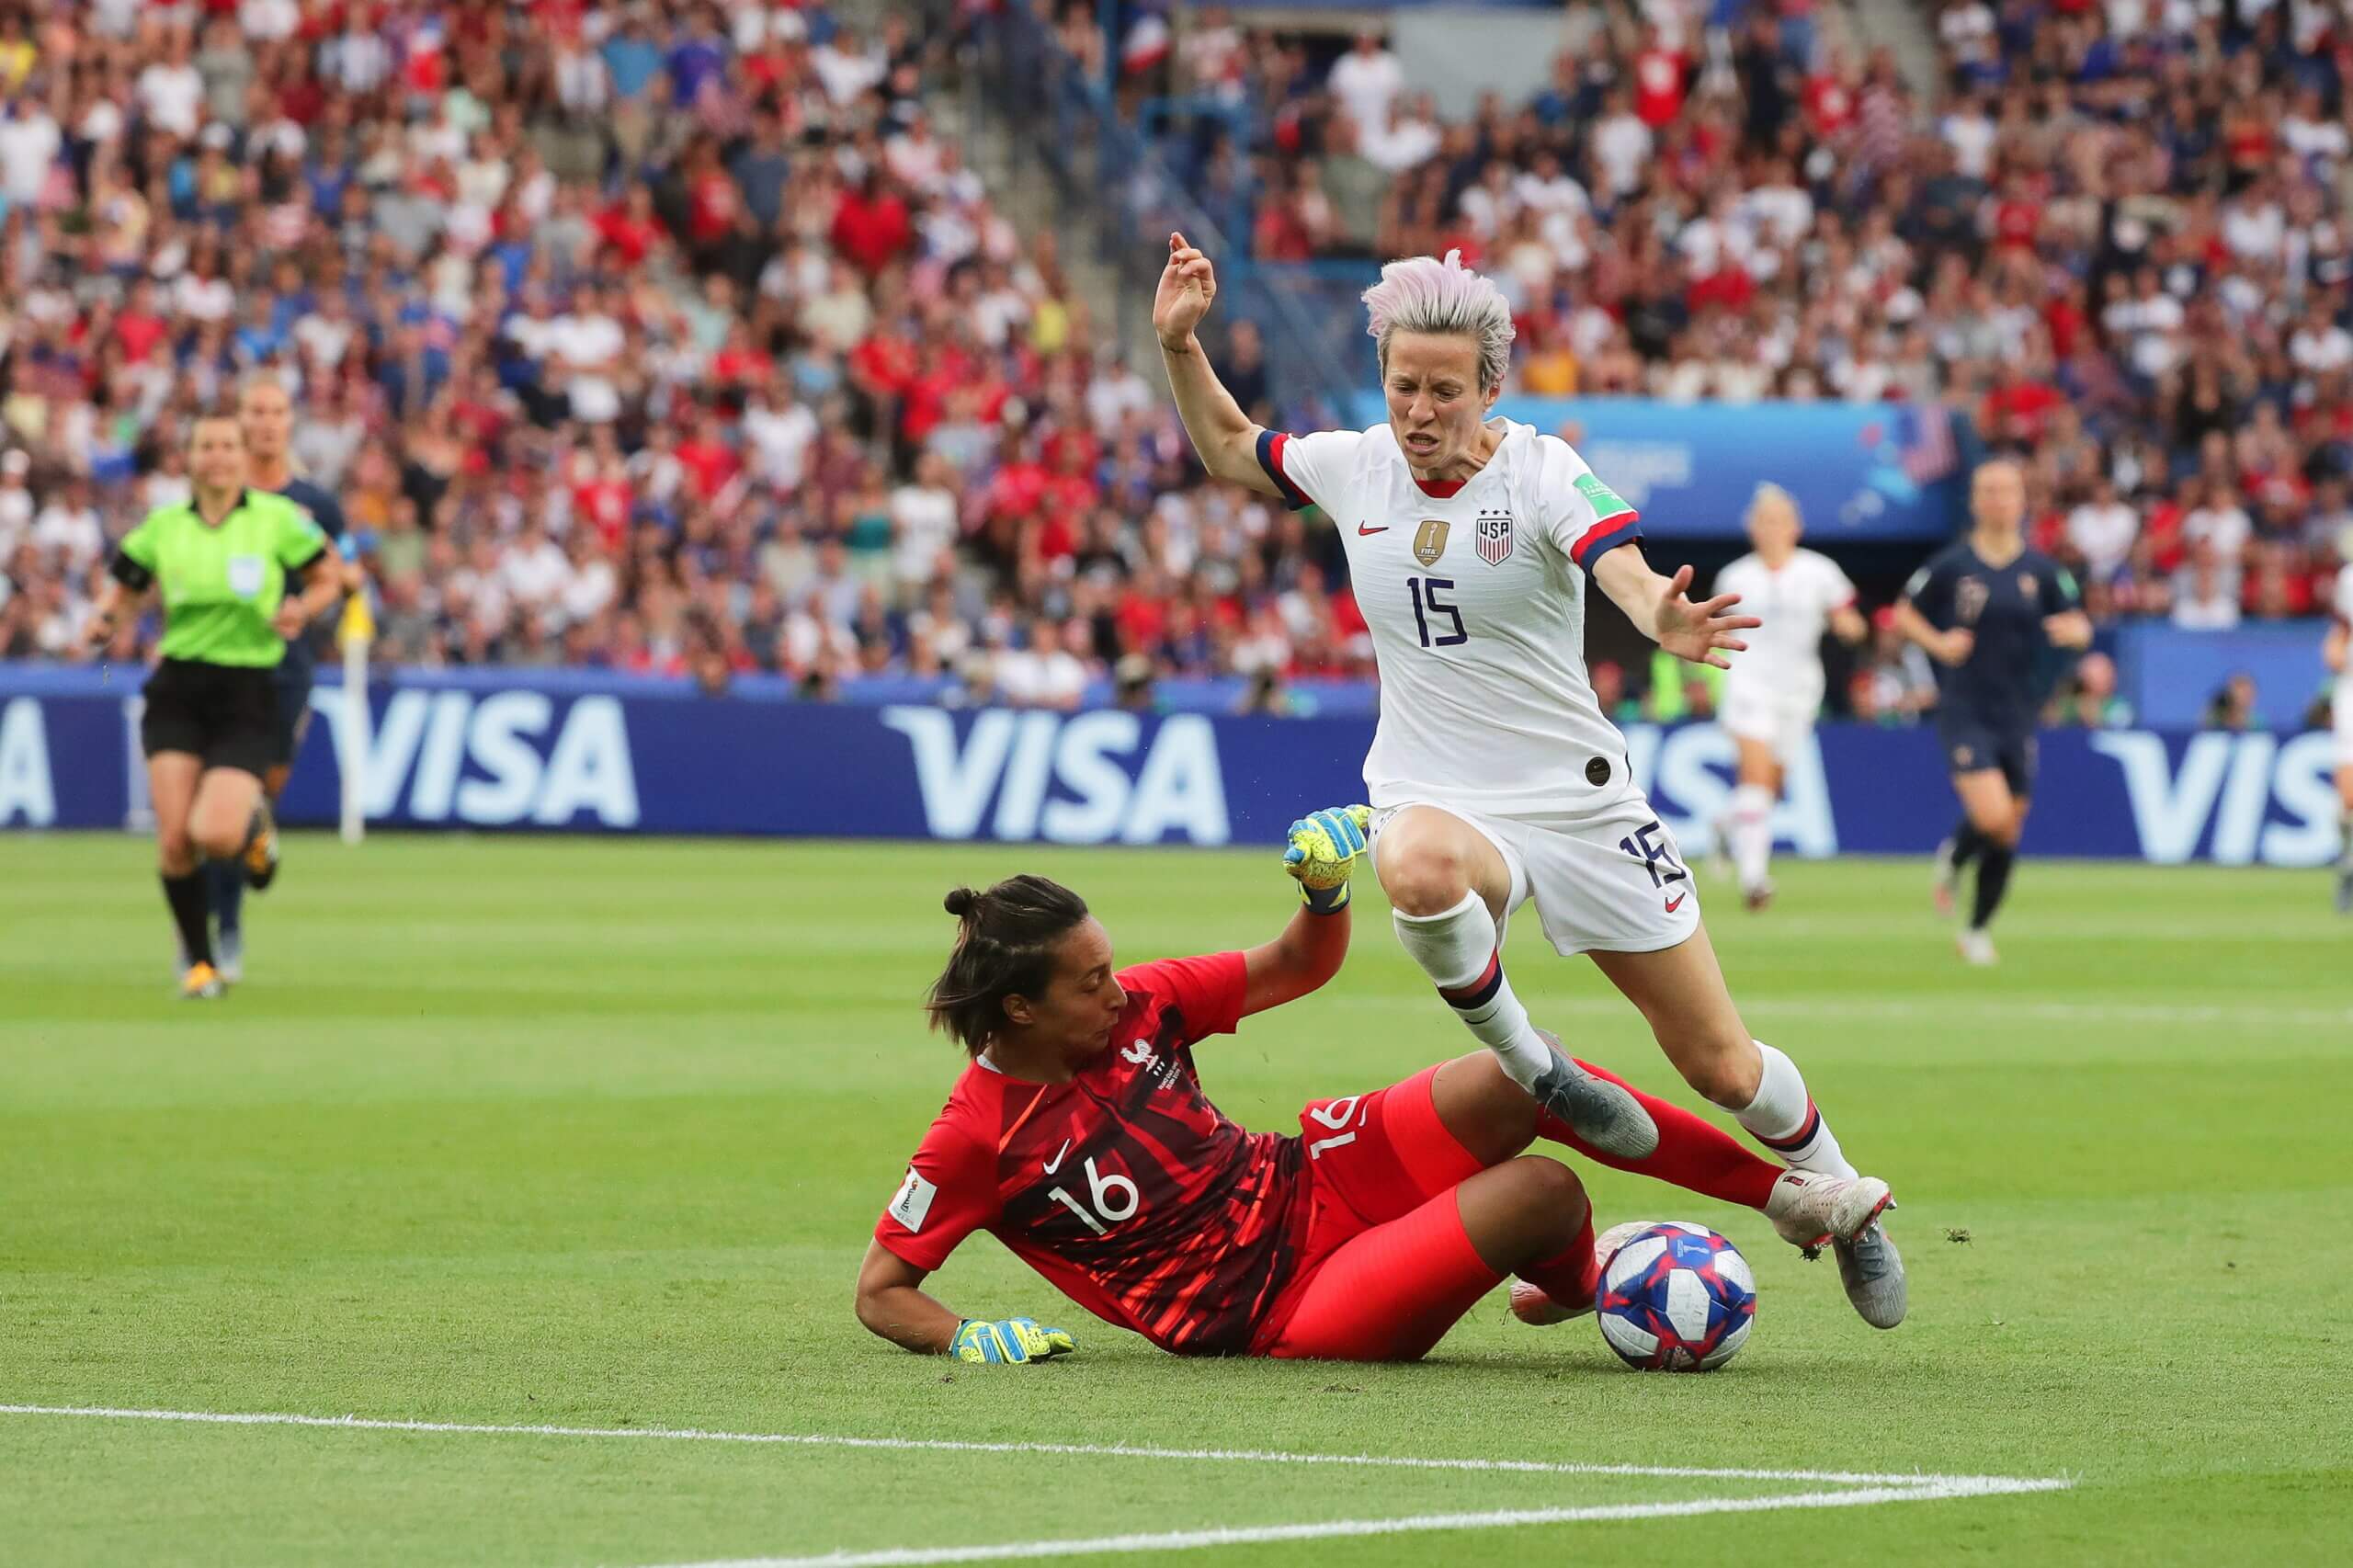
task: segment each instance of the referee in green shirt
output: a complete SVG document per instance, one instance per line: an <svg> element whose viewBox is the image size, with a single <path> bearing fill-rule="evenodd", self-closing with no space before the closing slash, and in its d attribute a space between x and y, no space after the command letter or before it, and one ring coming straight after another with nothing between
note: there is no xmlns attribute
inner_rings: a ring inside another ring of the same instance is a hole
<svg viewBox="0 0 2353 1568"><path fill-rule="evenodd" d="M157 832L161 880L188 962L181 982L184 999L214 998L224 990L210 941L202 858L233 859L242 855L256 820L263 777L276 756L274 670L284 655L285 642L334 605L342 594L341 561L333 544L299 506L245 484L246 457L241 427L233 416L195 420L188 441L194 500L156 508L120 542L90 631L92 644L103 646L151 590L160 594L165 617L160 661L145 685L142 737Z"/></svg>

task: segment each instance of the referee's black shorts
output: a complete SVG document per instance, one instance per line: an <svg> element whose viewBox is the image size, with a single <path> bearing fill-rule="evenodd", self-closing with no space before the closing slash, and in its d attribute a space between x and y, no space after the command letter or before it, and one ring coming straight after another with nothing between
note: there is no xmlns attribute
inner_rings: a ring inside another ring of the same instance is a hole
<svg viewBox="0 0 2353 1568"><path fill-rule="evenodd" d="M1990 724L1967 714L1940 713L1936 722L1949 772L1956 775L1993 768L2001 771L2014 797L2031 797L2037 764L2035 733L2031 725Z"/></svg>
<svg viewBox="0 0 2353 1568"><path fill-rule="evenodd" d="M141 727L142 751L148 757L169 751L199 756L206 767L232 767L263 777L278 751L278 699L273 671L269 668L233 666L167 658L158 665L142 688L145 700Z"/></svg>

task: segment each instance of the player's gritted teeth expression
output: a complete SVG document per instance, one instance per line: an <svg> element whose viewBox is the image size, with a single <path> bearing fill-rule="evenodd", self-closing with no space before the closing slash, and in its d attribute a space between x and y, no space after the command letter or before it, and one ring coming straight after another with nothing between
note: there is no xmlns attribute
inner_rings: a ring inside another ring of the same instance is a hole
<svg viewBox="0 0 2353 1568"><path fill-rule="evenodd" d="M1400 331L1391 338L1383 384L1391 427L1410 465L1421 478L1464 477L1478 466L1483 423L1500 389L1482 389L1479 377L1480 349L1476 338L1464 334L1427 334Z"/></svg>
<svg viewBox="0 0 2353 1568"><path fill-rule="evenodd" d="M1113 946L1100 923L1090 916L1071 929L1057 947L1053 974L1037 996L1008 996L1005 1006L1010 1029L1031 1049L1074 1062L1086 1061L1106 1051L1127 998L1113 972Z"/></svg>

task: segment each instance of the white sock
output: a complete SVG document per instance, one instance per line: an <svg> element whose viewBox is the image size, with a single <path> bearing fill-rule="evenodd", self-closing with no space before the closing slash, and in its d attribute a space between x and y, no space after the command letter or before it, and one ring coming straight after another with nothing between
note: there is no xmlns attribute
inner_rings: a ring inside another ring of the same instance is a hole
<svg viewBox="0 0 2353 1568"><path fill-rule="evenodd" d="M1763 1144L1794 1168L1853 1179L1857 1175L1812 1100L1801 1074L1789 1057L1771 1046L1756 1040L1764 1063L1757 1094L1747 1107L1736 1112L1736 1119Z"/></svg>
<svg viewBox="0 0 2353 1568"><path fill-rule="evenodd" d="M1768 878L1771 847L1770 818L1773 805L1772 794L1761 785L1741 784L1734 789L1732 806L1733 858L1742 888L1750 890L1762 884Z"/></svg>
<svg viewBox="0 0 2353 1568"><path fill-rule="evenodd" d="M1502 971L1496 925L1475 891L1452 908L1433 916L1393 912L1393 923L1402 945L1422 968L1474 1036L1498 1056L1507 1074L1529 1091L1554 1060L1554 1052L1539 1035Z"/></svg>

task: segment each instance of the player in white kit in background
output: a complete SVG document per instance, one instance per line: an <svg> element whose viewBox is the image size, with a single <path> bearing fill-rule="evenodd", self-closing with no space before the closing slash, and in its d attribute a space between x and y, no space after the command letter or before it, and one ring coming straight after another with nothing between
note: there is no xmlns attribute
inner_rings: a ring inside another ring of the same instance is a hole
<svg viewBox="0 0 2353 1568"><path fill-rule="evenodd" d="M1748 509L1745 526L1755 550L1726 566L1711 585L1716 595L1735 597L1763 622L1748 638L1749 648L1732 658L1724 686L1720 724L1737 744L1736 782L1729 811L1717 830L1729 847L1746 906L1760 911L1771 901L1771 816L1790 765L1810 743L1826 688L1820 647L1826 630L1851 646L1865 639L1869 627L1854 606L1857 590L1832 559L1799 546L1802 521L1793 497L1777 484L1759 484Z"/></svg>
<svg viewBox="0 0 2353 1568"><path fill-rule="evenodd" d="M1903 1266L1877 1217L1890 1201L1887 1184L1855 1173L1787 1055L1751 1038L1731 1000L1675 842L1631 778L1624 740L1598 709L1583 661L1585 593L1597 584L1643 633L1684 658L1723 666L1755 620L1722 597L1692 603L1689 567L1664 578L1643 559L1639 517L1562 440L1487 415L1502 388L1513 331L1508 306L1494 284L1448 257L1392 262L1366 295L1390 418L1368 429L1290 437L1254 426L1211 370L1195 334L1217 289L1209 259L1173 233L1154 315L1176 402L1194 447L1211 475L1325 511L1338 528L1383 683L1379 726L1365 765L1376 865L1402 944L1513 1079L1612 1163L1638 1170L1660 1142L1651 1115L1616 1079L1586 1072L1530 1020L1500 964L1505 921L1527 901L1561 954L1586 953L1638 1009L1683 1077L1795 1169L1765 1210L1783 1237L1807 1248L1833 1243L1848 1298L1868 1323L1893 1328L1906 1310ZM1515 1291L1514 1309L1529 1321L1551 1321L1548 1303ZM1775 1205L1805 1199L1804 1220Z"/></svg>
<svg viewBox="0 0 2353 1568"><path fill-rule="evenodd" d="M2325 662L2336 676L2332 695L2335 742L2336 782L2340 803L2340 851L2336 865L2336 906L2339 914L2353 915L2353 529L2339 542L2339 553L2347 562L2337 570L2332 600L2333 619L2324 648Z"/></svg>

